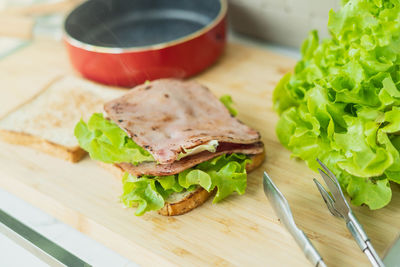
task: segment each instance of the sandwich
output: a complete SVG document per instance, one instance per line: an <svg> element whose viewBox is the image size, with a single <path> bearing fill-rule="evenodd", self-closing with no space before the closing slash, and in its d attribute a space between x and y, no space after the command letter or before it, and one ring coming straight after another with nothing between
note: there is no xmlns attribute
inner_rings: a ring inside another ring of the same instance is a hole
<svg viewBox="0 0 400 267"><path fill-rule="evenodd" d="M240 195L244 194L247 182L247 173L261 164L264 159L264 147L259 133L235 118L236 112L228 95L218 100L209 89L196 82L171 79L162 79L140 85L128 91L125 95L105 103L104 114L94 113L86 123L82 120L76 125L74 133L81 147L88 152L92 159L105 163L110 164L122 174L123 190L121 200L126 207L137 206L135 215L141 215L154 209L163 215L180 215L200 206L215 191L213 203L217 203L235 192Z"/></svg>

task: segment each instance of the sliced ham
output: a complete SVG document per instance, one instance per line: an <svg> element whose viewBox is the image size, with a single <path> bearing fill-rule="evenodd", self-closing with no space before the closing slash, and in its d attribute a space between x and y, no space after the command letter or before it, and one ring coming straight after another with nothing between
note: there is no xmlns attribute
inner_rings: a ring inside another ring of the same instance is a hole
<svg viewBox="0 0 400 267"><path fill-rule="evenodd" d="M188 149L215 140L222 142L237 144L251 144L260 141L260 134L255 130L247 126L232 116L222 103L205 87L195 82L170 79L163 79L135 87L123 96L105 104L104 108L109 118L121 127L136 143L150 152L158 163L169 165L155 168L153 163L146 163L146 168L142 163L139 167L151 170L159 169L159 173L176 173L175 169L179 168L183 170L181 166L191 166L200 159L209 158L210 154L204 152L195 157L175 162L179 153L183 151L183 148Z"/></svg>
<svg viewBox="0 0 400 267"><path fill-rule="evenodd" d="M142 163L136 166L129 163L121 163L116 165L122 168L123 170L136 176L148 175L159 176L165 176L170 175L177 174L185 170L203 162L224 154L238 153L249 154L256 154L263 153L264 149L262 142L258 142L253 144L243 144L221 143L215 153L204 151L198 154L190 156L174 162L170 164L158 164L155 162L148 162Z"/></svg>

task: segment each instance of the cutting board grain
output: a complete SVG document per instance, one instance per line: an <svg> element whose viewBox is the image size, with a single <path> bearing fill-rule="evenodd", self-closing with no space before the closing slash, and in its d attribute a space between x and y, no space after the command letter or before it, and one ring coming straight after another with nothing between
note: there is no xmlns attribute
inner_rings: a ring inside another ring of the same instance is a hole
<svg viewBox="0 0 400 267"><path fill-rule="evenodd" d="M302 253L276 216L263 193L261 178L263 170L267 170L288 200L298 224L310 238L329 266L352 266L369 265L366 257L361 253L342 222L330 215L312 181L317 175L308 169L304 163L290 157L290 153L279 144L274 129L278 117L272 110L272 92L280 77L294 66L294 61L261 49L234 44L229 44L223 57L212 68L194 78L210 87L217 96L227 93L231 94L239 111L239 119L261 131L266 148L267 158L263 166L250 174L246 194L242 196L231 196L221 203L213 206L210 201L186 215L174 217L162 217L155 213L135 217L132 209L123 209L118 200L121 190L121 182L116 179L88 158L77 164L72 164L26 148L0 143L0 186L69 224L137 263L147 266L205 266L309 266ZM37 41L0 61L0 76L11 72L10 77L2 81L0 92L0 107L17 105L16 101L24 101L24 90L30 95L37 93L42 84L51 81L57 73L72 73L62 44L48 41ZM400 231L400 186L392 184L393 198L391 204L379 211L371 211L365 207L356 207L354 210L381 256ZM25 62L21 69L21 59Z"/></svg>

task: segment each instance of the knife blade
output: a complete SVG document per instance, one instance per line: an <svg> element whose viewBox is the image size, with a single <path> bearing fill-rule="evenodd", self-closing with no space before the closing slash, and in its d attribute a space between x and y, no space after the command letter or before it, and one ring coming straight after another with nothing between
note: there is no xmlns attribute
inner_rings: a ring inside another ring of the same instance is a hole
<svg viewBox="0 0 400 267"><path fill-rule="evenodd" d="M303 231L298 228L295 222L289 205L286 199L273 182L272 180L266 172L263 173L263 179L264 191L280 221L283 223L298 245L303 251L306 257L314 266L325 267L326 265L318 252Z"/></svg>

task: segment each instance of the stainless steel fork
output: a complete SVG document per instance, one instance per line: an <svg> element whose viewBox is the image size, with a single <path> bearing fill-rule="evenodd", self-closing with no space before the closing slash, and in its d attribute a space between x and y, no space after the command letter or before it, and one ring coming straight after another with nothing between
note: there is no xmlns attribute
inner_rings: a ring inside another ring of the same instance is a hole
<svg viewBox="0 0 400 267"><path fill-rule="evenodd" d="M318 163L319 163L323 170L319 169L318 170L329 190L331 194L329 194L321 184L314 178L314 181L326 204L329 210L334 216L338 217L343 218L346 222L347 227L352 235L355 239L357 243L360 248L367 256L371 263L375 267L380 267L384 266L382 261L371 244L369 239L362 226L359 222L356 217L346 200L336 177L321 161L317 159Z"/></svg>

